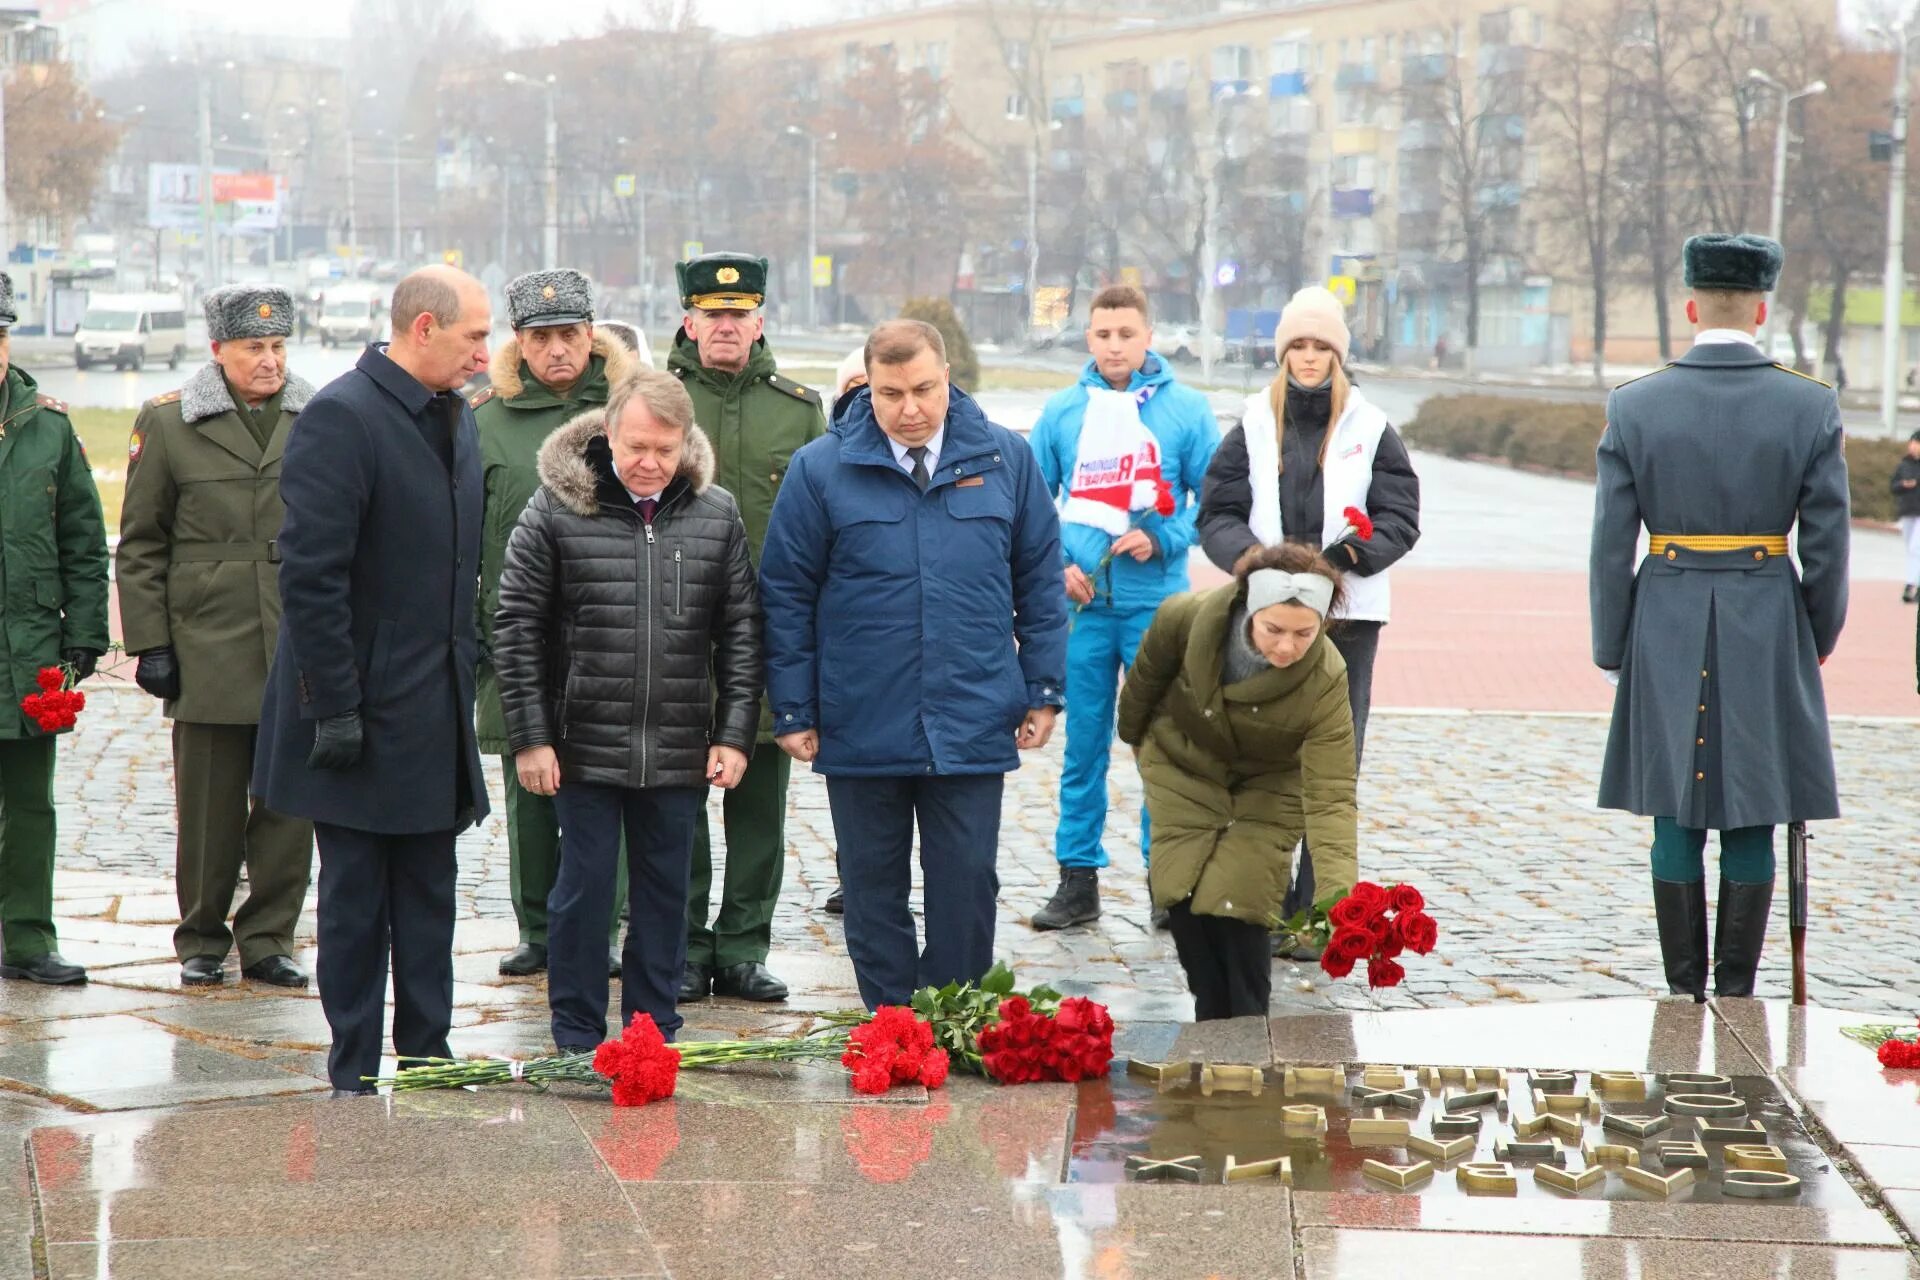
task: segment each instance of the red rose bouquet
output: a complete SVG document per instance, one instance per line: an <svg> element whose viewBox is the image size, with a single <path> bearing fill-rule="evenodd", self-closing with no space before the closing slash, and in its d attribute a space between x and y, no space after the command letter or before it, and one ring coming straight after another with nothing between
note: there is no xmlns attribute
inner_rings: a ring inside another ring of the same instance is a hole
<svg viewBox="0 0 1920 1280"><path fill-rule="evenodd" d="M1424 896L1412 885L1400 884L1389 889L1364 880L1339 899L1313 907L1294 916L1283 925L1300 944L1317 946L1322 950L1321 967L1331 978L1346 978L1361 961L1366 961L1369 987L1384 988L1400 984L1406 973L1397 958L1407 951L1421 956L1432 952L1438 937L1438 925L1426 911Z"/></svg>
<svg viewBox="0 0 1920 1280"><path fill-rule="evenodd" d="M1006 1084L1046 1081L1076 1082L1105 1074L1112 1058L1113 1022L1105 1007L1081 997L1064 998L1052 1016L1037 1012L1026 998L1013 995L1000 1002L997 1019L980 1030L978 1040L984 1075Z"/></svg>
<svg viewBox="0 0 1920 1280"><path fill-rule="evenodd" d="M39 668L36 677L39 692L28 695L21 700L21 709L42 733L52 733L73 727L86 704L85 694L71 687L73 672L65 665Z"/></svg>

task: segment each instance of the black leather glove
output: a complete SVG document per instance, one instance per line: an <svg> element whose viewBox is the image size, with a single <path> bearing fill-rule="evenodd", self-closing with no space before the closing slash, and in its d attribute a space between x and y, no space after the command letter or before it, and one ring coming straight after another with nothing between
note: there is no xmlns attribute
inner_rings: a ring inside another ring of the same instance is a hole
<svg viewBox="0 0 1920 1280"><path fill-rule="evenodd" d="M138 654L135 677L138 686L151 695L164 700L178 699L181 695L179 670L174 650L170 647L161 647Z"/></svg>
<svg viewBox="0 0 1920 1280"><path fill-rule="evenodd" d="M73 678L75 685L95 674L99 652L81 647L64 650L61 656L63 662L75 672Z"/></svg>
<svg viewBox="0 0 1920 1280"><path fill-rule="evenodd" d="M363 742L363 729L360 713L355 709L317 721L315 743L307 761L308 768L319 770L339 770L352 767L360 760Z"/></svg>

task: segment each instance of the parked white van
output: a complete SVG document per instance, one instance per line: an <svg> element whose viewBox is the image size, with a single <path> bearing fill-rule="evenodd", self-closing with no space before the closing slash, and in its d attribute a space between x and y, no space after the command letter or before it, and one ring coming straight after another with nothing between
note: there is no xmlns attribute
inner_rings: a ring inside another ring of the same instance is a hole
<svg viewBox="0 0 1920 1280"><path fill-rule="evenodd" d="M85 370L96 364L111 364L122 370L140 370L148 361L163 361L176 370L187 353L186 313L179 296L159 294L96 294L89 297L82 321L74 336L74 358L77 369Z"/></svg>
<svg viewBox="0 0 1920 1280"><path fill-rule="evenodd" d="M322 345L364 344L385 338L387 321L385 291L380 288L350 284L332 284L324 289L325 297L318 324Z"/></svg>

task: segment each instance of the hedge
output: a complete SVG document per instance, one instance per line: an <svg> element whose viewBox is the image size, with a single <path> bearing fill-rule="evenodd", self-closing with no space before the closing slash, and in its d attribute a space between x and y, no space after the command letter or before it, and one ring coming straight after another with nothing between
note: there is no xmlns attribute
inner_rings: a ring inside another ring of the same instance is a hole
<svg viewBox="0 0 1920 1280"><path fill-rule="evenodd" d="M1597 403L1566 403L1511 397L1463 394L1428 398L1402 432L1409 444L1454 458L1498 461L1519 467L1590 478L1596 473L1595 452L1605 425L1604 405ZM1858 519L1893 521L1896 512L1889 484L1894 467L1905 448L1904 441L1847 437L1845 445L1849 468L1853 516Z"/></svg>

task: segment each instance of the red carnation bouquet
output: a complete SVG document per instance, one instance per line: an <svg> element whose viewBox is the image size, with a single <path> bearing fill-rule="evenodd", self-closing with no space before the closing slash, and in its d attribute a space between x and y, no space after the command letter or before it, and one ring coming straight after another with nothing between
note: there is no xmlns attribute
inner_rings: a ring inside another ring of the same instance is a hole
<svg viewBox="0 0 1920 1280"><path fill-rule="evenodd" d="M649 1015L637 1012L618 1039L604 1042L593 1052L593 1071L611 1082L615 1106L635 1106L670 1097L674 1093L682 1054L667 1042Z"/></svg>
<svg viewBox="0 0 1920 1280"><path fill-rule="evenodd" d="M21 700L21 709L42 733L53 733L74 727L78 715L86 706L86 696L76 688L71 688L73 671L64 665L40 668L35 676L40 692L28 695Z"/></svg>
<svg viewBox="0 0 1920 1280"><path fill-rule="evenodd" d="M1370 988L1385 988L1399 985L1406 973L1397 958L1407 951L1421 956L1431 952L1437 941L1438 925L1426 910L1424 896L1412 885L1398 884L1389 889L1363 880L1340 898L1294 915L1284 926L1302 944L1322 948L1321 967L1332 978L1345 978L1364 959Z"/></svg>
<svg viewBox="0 0 1920 1280"><path fill-rule="evenodd" d="M1875 1050L1879 1063L1888 1069L1920 1069L1920 1035L1914 1026L1901 1026L1893 1024L1871 1024L1842 1028L1840 1033Z"/></svg>
<svg viewBox="0 0 1920 1280"><path fill-rule="evenodd" d="M912 1009L901 1006L881 1006L869 1021L850 1028L841 1062L851 1072L854 1091L865 1094L882 1094L892 1085L918 1083L929 1089L939 1088L947 1078L950 1063L947 1051L936 1046L933 1025L916 1017Z"/></svg>

